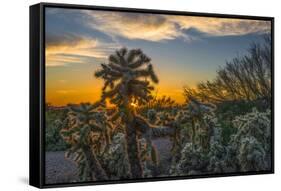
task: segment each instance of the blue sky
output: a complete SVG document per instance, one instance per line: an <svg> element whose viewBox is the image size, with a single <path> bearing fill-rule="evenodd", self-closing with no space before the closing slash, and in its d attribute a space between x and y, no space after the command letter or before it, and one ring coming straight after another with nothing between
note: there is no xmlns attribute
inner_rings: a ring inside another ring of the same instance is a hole
<svg viewBox="0 0 281 191"><path fill-rule="evenodd" d="M256 42L262 42L262 38L264 34L270 32L270 21L263 21L183 16L113 12L69 9L46 8L46 59L47 73L46 77L47 85L47 101L58 105L62 105L72 102L76 102L95 101L99 98L102 82L93 77L94 71L98 68L100 63L106 62L108 56L117 49L125 46L130 49L135 48L141 48L145 54L149 56L159 77L160 83L156 87L159 96L164 95L170 96L179 102L183 102L182 89L184 85L193 87L199 82L211 79L215 77L217 69L225 64L226 60L230 60L238 55L245 55L251 43Z"/></svg>

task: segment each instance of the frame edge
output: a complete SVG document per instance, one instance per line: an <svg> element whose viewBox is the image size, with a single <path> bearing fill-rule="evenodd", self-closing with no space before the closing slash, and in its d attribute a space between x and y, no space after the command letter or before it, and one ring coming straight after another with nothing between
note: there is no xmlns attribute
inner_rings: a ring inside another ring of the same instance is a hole
<svg viewBox="0 0 281 191"><path fill-rule="evenodd" d="M34 186L38 188L42 188L41 173L41 159L40 154L41 146L40 141L41 143L40 128L41 128L39 114L40 116L40 96L39 89L40 91L40 86L39 82L41 77L40 76L40 45L41 47L40 38L40 27L41 21L40 12L41 4L36 4L29 7L29 29L30 27L29 36L29 47L30 51L29 56L29 83L30 87L29 94L29 103L30 101L29 108L29 185Z"/></svg>
<svg viewBox="0 0 281 191"><path fill-rule="evenodd" d="M30 182L29 184L38 188L52 188L80 186L101 185L113 184L132 183L152 182L157 181L182 180L201 178L220 178L236 176L255 175L259 175L274 174L274 125L274 83L274 17L227 14L210 13L190 12L186 11L166 10L145 9L139 8L112 7L106 6L83 5L71 4L48 3L43 2L38 4L30 6L30 13L33 12L34 16L38 17L38 21L34 22L37 19L32 19L30 14L30 163ZM272 87L273 85L272 94L272 119L273 117L272 126L273 137L272 142L272 166L271 170L263 172L253 172L239 173L220 175L222 174L214 175L208 175L184 177L152 178L154 179L130 180L117 181L97 182L68 183L56 184L45 184L43 180L44 174L42 174L42 155L41 151L42 147L42 139L41 112L42 109L41 104L42 95L40 91L41 79L41 71L44 63L42 60L42 52L41 48L43 44L42 40L44 41L42 36L43 32L41 27L44 21L42 20L41 16L44 12L42 10L47 7L62 8L89 9L113 11L130 12L165 14L188 15L210 17L219 17L234 18L264 20L271 21L272 49ZM38 117L38 124L34 126L32 124L32 120L37 120L36 117ZM31 29L36 31L35 36L32 35ZM34 96L39 102L33 100ZM32 74L38 74L38 76L32 76ZM31 149L36 147L40 147L33 150ZM32 90L32 85L36 85L34 87ZM37 141L31 140L31 138L35 139ZM32 46L36 46L35 50ZM35 108L33 104L39 104L35 106ZM36 168L31 166L36 165ZM34 176L37 176L34 181ZM36 157L32 156L31 155L36 155ZM33 141L33 147L31 144Z"/></svg>

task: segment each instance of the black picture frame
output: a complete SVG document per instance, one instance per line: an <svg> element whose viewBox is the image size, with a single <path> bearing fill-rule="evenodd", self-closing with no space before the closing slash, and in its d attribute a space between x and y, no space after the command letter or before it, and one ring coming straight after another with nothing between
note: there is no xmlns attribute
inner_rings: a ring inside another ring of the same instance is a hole
<svg viewBox="0 0 281 191"><path fill-rule="evenodd" d="M124 8L116 7L91 6L85 5L62 4L48 3L40 3L35 5L30 6L30 124L29 171L29 181L30 185L40 188L46 188L59 187L74 186L95 185L104 184L127 183L173 180L218 177L239 176L246 175L269 174L274 173L274 18L272 17L251 16L245 15L218 14L210 13L201 13L176 11L145 9ZM272 114L272 126L271 130L272 142L271 162L272 166L269 171L227 173L219 174L195 175L174 177L149 178L121 180L72 183L45 184L44 180L45 176L45 153L44 149L45 144L44 140L45 130L45 68L45 9L46 7L97 10L125 12L145 13L175 15L198 16L222 18L234 18L254 20L263 20L271 22L271 29L272 49L271 53L272 61L272 74L271 78L272 88L272 98L271 102Z"/></svg>

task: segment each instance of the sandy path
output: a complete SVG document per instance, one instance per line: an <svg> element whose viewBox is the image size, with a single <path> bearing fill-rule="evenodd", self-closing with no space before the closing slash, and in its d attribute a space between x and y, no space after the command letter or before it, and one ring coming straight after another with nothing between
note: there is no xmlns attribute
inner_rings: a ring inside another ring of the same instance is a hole
<svg viewBox="0 0 281 191"><path fill-rule="evenodd" d="M48 184L61 183L78 182L79 180L77 173L77 168L74 162L65 158L64 155L64 151L58 151L56 152L46 152L46 183ZM168 164L167 164L171 157L170 151L171 147L171 142L166 138L159 138L154 140L153 139L153 143L157 148L160 158L160 163L163 168L168 168ZM163 169L163 171L167 171L169 169Z"/></svg>
<svg viewBox="0 0 281 191"><path fill-rule="evenodd" d="M46 183L49 184L58 183L75 182L79 180L77 174L77 169L76 165L73 161L69 160L64 157L64 151L58 151L54 152L46 152Z"/></svg>

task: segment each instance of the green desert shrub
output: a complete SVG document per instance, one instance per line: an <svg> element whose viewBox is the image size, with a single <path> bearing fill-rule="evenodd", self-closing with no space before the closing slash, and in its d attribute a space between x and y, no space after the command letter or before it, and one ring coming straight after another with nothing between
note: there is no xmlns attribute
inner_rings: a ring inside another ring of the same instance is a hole
<svg viewBox="0 0 281 191"><path fill-rule="evenodd" d="M65 110L48 110L45 115L46 119L45 138L46 151L62 151L66 150L69 146L63 139L60 134L61 128L59 121L66 117Z"/></svg>

